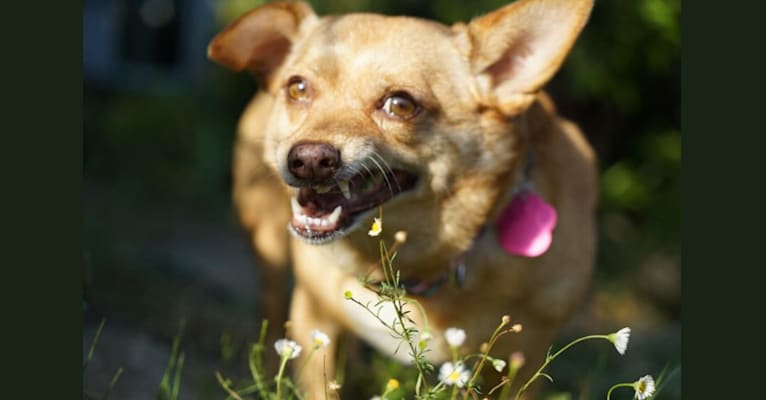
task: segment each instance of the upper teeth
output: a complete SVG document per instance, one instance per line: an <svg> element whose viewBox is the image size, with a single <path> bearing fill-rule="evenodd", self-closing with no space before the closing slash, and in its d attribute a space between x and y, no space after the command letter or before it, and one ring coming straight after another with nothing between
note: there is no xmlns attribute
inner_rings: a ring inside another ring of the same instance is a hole
<svg viewBox="0 0 766 400"><path fill-rule="evenodd" d="M346 199L350 199L351 195L348 181L342 181L338 182L339 189L340 188L343 195Z"/></svg>

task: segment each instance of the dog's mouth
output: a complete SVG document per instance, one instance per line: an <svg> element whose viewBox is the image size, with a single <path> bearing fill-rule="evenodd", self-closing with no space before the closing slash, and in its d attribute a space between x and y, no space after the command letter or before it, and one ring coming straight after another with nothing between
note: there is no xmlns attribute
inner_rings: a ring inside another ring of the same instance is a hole
<svg viewBox="0 0 766 400"><path fill-rule="evenodd" d="M368 172L358 173L346 180L338 180L335 184L310 186L299 188L297 193L291 200L293 217L289 227L292 233L313 244L326 243L341 237L355 228L360 215L374 209L402 193L413 189L417 182L417 175L400 169L391 169L386 172Z"/></svg>

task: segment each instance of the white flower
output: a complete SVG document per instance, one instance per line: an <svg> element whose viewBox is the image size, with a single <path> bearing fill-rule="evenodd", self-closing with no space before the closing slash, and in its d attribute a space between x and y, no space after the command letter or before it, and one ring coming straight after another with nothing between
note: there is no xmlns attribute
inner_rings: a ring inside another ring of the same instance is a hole
<svg viewBox="0 0 766 400"><path fill-rule="evenodd" d="M625 327L616 332L609 335L608 338L614 345L619 354L624 355L627 347L631 331L630 327Z"/></svg>
<svg viewBox="0 0 766 400"><path fill-rule="evenodd" d="M310 332L310 336L314 347L317 348L326 347L330 342L329 337L324 333L320 331L315 329Z"/></svg>
<svg viewBox="0 0 766 400"><path fill-rule="evenodd" d="M504 360L498 359L492 359L491 362L494 369L499 372L502 372L506 365L506 363Z"/></svg>
<svg viewBox="0 0 766 400"><path fill-rule="evenodd" d="M374 237L379 235L382 231L382 222L380 218L374 217L374 221L372 225L370 230L368 231L368 235Z"/></svg>
<svg viewBox="0 0 766 400"><path fill-rule="evenodd" d="M277 353L282 357L287 357L288 359L292 359L296 358L301 353L302 347L294 341L287 339L280 339L275 342L274 346Z"/></svg>
<svg viewBox="0 0 766 400"><path fill-rule="evenodd" d="M446 362L440 367L439 376L439 380L450 386L455 385L460 388L461 388L467 383L470 378L470 372L464 368L463 364L459 362L453 365L451 362Z"/></svg>
<svg viewBox="0 0 766 400"><path fill-rule="evenodd" d="M373 396L372 398L369 399L372 400L382 400L382 398L381 397L376 395L377 396Z"/></svg>
<svg viewBox="0 0 766 400"><path fill-rule="evenodd" d="M463 329L455 328L448 328L445 332L445 338L450 347L457 347L461 346L464 342L466 338L466 334Z"/></svg>
<svg viewBox="0 0 766 400"><path fill-rule="evenodd" d="M652 396L655 390L655 383L653 377L650 375L645 375L638 380L634 384L635 393L635 397L639 400L643 400L647 399Z"/></svg>

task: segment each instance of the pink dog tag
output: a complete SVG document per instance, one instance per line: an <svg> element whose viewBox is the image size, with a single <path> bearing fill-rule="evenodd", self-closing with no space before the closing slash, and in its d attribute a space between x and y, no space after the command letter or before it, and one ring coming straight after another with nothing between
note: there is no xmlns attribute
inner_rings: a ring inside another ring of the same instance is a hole
<svg viewBox="0 0 766 400"><path fill-rule="evenodd" d="M556 225L557 219L557 211L534 192L524 191L514 196L511 202L503 211L496 223L496 229L501 245L508 253L530 257L536 257L546 252L552 243L552 232Z"/></svg>

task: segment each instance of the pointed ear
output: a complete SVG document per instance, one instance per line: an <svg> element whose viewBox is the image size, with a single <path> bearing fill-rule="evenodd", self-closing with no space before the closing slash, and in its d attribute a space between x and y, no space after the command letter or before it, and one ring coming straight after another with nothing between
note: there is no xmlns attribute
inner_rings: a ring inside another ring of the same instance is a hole
<svg viewBox="0 0 766 400"><path fill-rule="evenodd" d="M282 64L301 28L307 24L316 21L317 17L312 8L306 2L274 2L258 7L240 17L213 38L208 47L208 58L235 71L247 69L263 80L268 81L270 75Z"/></svg>
<svg viewBox="0 0 766 400"><path fill-rule="evenodd" d="M532 102L536 94L559 68L587 20L593 5L593 0L519 0L488 14L477 18L469 23L466 30L471 44L470 58L472 70L478 80L484 96L506 113L520 112Z"/></svg>

